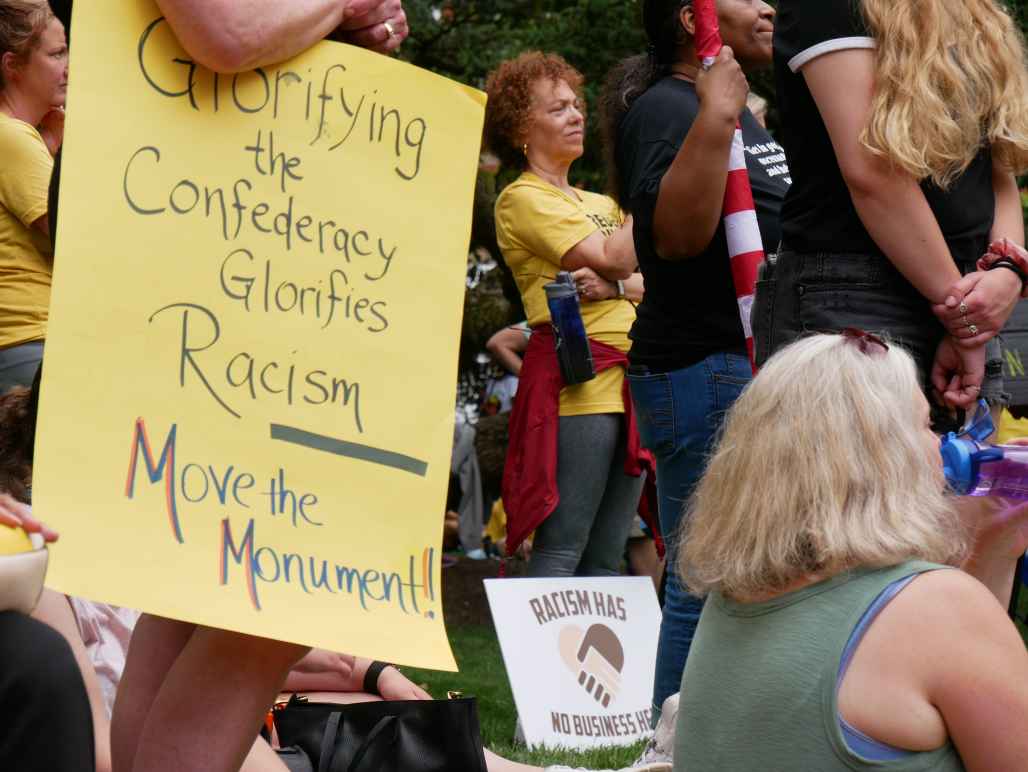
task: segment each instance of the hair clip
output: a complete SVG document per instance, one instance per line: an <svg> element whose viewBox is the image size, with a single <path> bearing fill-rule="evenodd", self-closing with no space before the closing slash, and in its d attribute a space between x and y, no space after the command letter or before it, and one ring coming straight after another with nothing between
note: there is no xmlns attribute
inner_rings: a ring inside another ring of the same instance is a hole
<svg viewBox="0 0 1028 772"><path fill-rule="evenodd" d="M861 352L867 355L872 355L870 344L876 344L881 347L882 351L888 352L889 348L888 344L879 336L856 327L847 327L841 331L842 337L848 341L854 343L859 348Z"/></svg>

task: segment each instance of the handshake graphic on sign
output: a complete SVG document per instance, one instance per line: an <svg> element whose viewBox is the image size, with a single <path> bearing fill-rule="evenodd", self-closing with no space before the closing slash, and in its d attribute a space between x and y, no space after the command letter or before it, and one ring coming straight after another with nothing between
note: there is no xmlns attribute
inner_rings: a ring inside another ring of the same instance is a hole
<svg viewBox="0 0 1028 772"><path fill-rule="evenodd" d="M605 709L619 693L621 684L621 675L625 662L624 649L616 634L603 624L594 624L584 631L573 624L562 629L559 635L559 647L562 660L571 671L577 674L577 682Z"/></svg>

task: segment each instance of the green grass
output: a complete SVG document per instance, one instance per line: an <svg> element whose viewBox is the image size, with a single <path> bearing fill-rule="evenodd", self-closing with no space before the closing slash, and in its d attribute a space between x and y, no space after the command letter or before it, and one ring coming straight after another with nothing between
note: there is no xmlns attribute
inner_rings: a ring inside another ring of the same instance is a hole
<svg viewBox="0 0 1028 772"><path fill-rule="evenodd" d="M513 743L516 715L516 710L495 632L491 626L475 625L448 628L449 636L460 670L457 674L409 668L403 668L408 677L428 690L434 697L445 699L447 691L458 691L477 700L483 743L490 750L510 760L539 765L560 764L598 769L615 769L629 765L640 754L642 745L605 748L584 752L531 749Z"/></svg>

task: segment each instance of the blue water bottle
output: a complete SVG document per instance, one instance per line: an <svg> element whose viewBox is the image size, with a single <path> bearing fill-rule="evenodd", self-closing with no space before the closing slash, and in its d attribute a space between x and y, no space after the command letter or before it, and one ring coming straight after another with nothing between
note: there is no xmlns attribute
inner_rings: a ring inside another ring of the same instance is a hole
<svg viewBox="0 0 1028 772"><path fill-rule="evenodd" d="M578 295L572 276L569 272L560 271L555 281L544 286L555 337L556 351L563 380L566 385L579 384L596 378L591 350L582 319Z"/></svg>
<svg viewBox="0 0 1028 772"><path fill-rule="evenodd" d="M1007 456L1003 447L988 445L985 441L996 431L987 403L981 399L973 416L959 432L950 432L943 437L940 446L946 480L952 490L959 495L981 496L986 495L1011 495L1007 493L1000 494L997 484L994 465Z"/></svg>

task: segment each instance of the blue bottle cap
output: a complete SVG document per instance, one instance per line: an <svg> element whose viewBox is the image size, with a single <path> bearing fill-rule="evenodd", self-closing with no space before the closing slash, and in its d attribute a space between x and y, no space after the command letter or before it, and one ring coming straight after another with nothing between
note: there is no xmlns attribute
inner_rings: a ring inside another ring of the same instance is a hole
<svg viewBox="0 0 1028 772"><path fill-rule="evenodd" d="M972 490L977 481L977 470L973 462L973 455L977 450L977 445L972 441L961 438L955 432L950 432L942 440L940 449L943 462L944 476L951 489L959 495L965 495Z"/></svg>
<svg viewBox="0 0 1028 772"><path fill-rule="evenodd" d="M974 414L960 432L950 432L942 439L940 447L945 477L952 490L959 495L966 495L976 487L979 477L980 465L985 462L1003 459L1002 449L991 447L982 448L980 444L991 436L995 429L986 400L980 400Z"/></svg>

